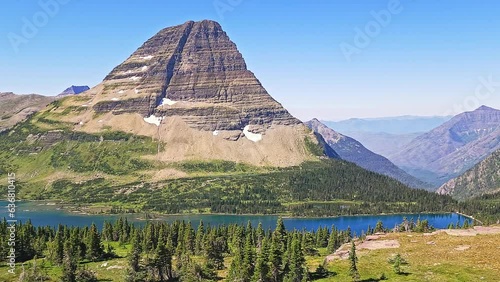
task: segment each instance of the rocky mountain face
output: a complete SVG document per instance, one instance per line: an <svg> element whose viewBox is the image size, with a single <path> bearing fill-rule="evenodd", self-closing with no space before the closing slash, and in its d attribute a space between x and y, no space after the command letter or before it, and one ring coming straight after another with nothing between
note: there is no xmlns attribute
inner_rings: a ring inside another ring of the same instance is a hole
<svg viewBox="0 0 500 282"><path fill-rule="evenodd" d="M102 95L116 96L120 101L102 101L93 106L96 112L109 111L116 113L134 111L146 116L182 116L184 121L194 128L207 131L224 130L232 130L241 131L246 125L251 125L254 131L263 132L273 124L292 125L300 123L269 95L256 78L247 68L242 56L218 23L211 21L189 22L176 27L164 29L148 41L123 63L115 68L104 80L105 88ZM130 94L135 98L131 100L120 98L121 94L126 97ZM130 107L131 101L136 107Z"/></svg>
<svg viewBox="0 0 500 282"><path fill-rule="evenodd" d="M61 93L56 96L59 97L64 97L70 95L74 95L79 94L86 91L90 89L88 86L76 86L72 85L74 86L69 87L66 89Z"/></svg>
<svg viewBox="0 0 500 282"><path fill-rule="evenodd" d="M365 169L378 173L389 176L413 188L418 188L431 189L430 185L419 180L403 171L386 158L380 155L374 153L366 148L358 141L352 138L339 133L331 129L316 119L304 123L310 128L321 135L330 147L333 148L342 159L352 162Z"/></svg>
<svg viewBox="0 0 500 282"><path fill-rule="evenodd" d="M488 157L460 176L450 180L441 186L437 191L437 193L451 196L457 199L462 200L487 194L495 193L500 191L500 149L494 152Z"/></svg>
<svg viewBox="0 0 500 282"><path fill-rule="evenodd" d="M39 95L34 94L26 95L17 95L11 92L6 92L4 93L0 93L0 132L10 128L19 122L24 121L27 117L43 108L53 101L55 97L50 97Z"/></svg>
<svg viewBox="0 0 500 282"><path fill-rule="evenodd" d="M180 25L163 29L147 41L128 58L109 73L102 83L79 95L63 98L57 108L50 111L50 115L57 115L58 121L72 123L76 131L96 133L108 130L117 130L138 135L150 136L165 144L165 150L155 156L161 161L175 162L193 159L218 159L248 163L256 165L285 166L296 165L315 158L308 149L308 140L317 145L318 141L314 134L270 96L252 72L248 70L242 55L217 22L205 20L198 22L190 21Z"/></svg>
<svg viewBox="0 0 500 282"><path fill-rule="evenodd" d="M449 121L438 127L416 138L408 144L396 154L391 156L389 159L409 173L438 187L448 180L461 174L485 158L494 151L500 148L500 111L486 106L482 106L474 111L462 113L454 117Z"/></svg>

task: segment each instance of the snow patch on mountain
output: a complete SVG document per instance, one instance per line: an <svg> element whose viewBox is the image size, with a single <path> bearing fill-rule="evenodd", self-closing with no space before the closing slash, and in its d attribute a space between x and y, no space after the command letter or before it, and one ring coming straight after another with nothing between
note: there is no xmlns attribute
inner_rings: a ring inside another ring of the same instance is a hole
<svg viewBox="0 0 500 282"><path fill-rule="evenodd" d="M163 117L157 117L154 115L152 115L146 118L144 118L144 120L145 122L159 126L160 126L161 121L165 118Z"/></svg>
<svg viewBox="0 0 500 282"><path fill-rule="evenodd" d="M262 134L258 134L250 132L249 130L250 126L248 125L244 127L243 132L246 138L254 142L258 142L262 140Z"/></svg>

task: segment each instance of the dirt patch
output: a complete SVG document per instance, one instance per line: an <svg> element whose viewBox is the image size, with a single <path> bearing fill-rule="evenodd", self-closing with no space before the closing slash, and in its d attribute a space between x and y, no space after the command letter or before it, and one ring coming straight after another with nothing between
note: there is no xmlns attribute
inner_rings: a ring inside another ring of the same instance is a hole
<svg viewBox="0 0 500 282"><path fill-rule="evenodd" d="M366 235L365 241L370 241L377 240L381 238L381 236L377 235L368 235L367 237Z"/></svg>
<svg viewBox="0 0 500 282"><path fill-rule="evenodd" d="M478 234L500 234L500 226L493 226L489 227L481 226L475 226L474 229Z"/></svg>
<svg viewBox="0 0 500 282"><path fill-rule="evenodd" d="M470 249L471 246L469 245L459 245L461 246L457 246L455 249L455 250L460 251L464 251L468 249Z"/></svg>
<svg viewBox="0 0 500 282"><path fill-rule="evenodd" d="M400 244L398 240L377 240L375 241L365 241L357 246L359 250L365 249L372 250L382 249L395 248L399 248Z"/></svg>
<svg viewBox="0 0 500 282"><path fill-rule="evenodd" d="M337 250L335 253L327 256L326 259L327 262L333 261L337 259L344 260L348 259L349 255L349 251L347 250Z"/></svg>
<svg viewBox="0 0 500 282"><path fill-rule="evenodd" d="M423 233L424 236L431 236L436 235L442 233L446 232L444 231L446 230L439 230L429 233Z"/></svg>
<svg viewBox="0 0 500 282"><path fill-rule="evenodd" d="M481 226L476 226L472 229L445 229L444 232L445 232L449 235L456 236L475 236L479 234L500 234L500 227L496 226L487 227Z"/></svg>
<svg viewBox="0 0 500 282"><path fill-rule="evenodd" d="M446 229L445 231L448 235L457 236L475 236L478 234L475 230L471 229Z"/></svg>

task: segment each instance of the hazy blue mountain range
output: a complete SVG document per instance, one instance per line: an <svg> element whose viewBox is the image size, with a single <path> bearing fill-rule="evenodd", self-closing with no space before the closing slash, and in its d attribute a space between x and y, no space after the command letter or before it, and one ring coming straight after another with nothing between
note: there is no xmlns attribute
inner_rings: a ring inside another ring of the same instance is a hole
<svg viewBox="0 0 500 282"><path fill-rule="evenodd" d="M395 154L390 155L390 160L403 169L414 176L432 184L438 187L450 179L456 177L472 167L485 158L500 147L500 110L482 106L474 111L459 114L440 126L414 139Z"/></svg>
<svg viewBox="0 0 500 282"><path fill-rule="evenodd" d="M382 132L392 134L406 134L420 132L426 132L438 126L451 119L453 116L435 116L431 117L419 116L400 116L396 117L368 118L355 118L339 121L322 121L322 123L338 132L368 132L377 133Z"/></svg>
<svg viewBox="0 0 500 282"><path fill-rule="evenodd" d="M358 141L352 138L339 133L329 128L316 119L304 123L310 128L321 135L329 146L343 159L354 163L365 169L392 177L409 186L415 188L420 188L431 189L431 185L428 184L406 173L406 172L399 168L386 158L371 151L366 148Z"/></svg>
<svg viewBox="0 0 500 282"><path fill-rule="evenodd" d="M366 148L376 153L388 158L393 154L397 152L419 135L423 134L424 132L411 133L403 134L393 134L382 132L373 132L351 131L342 132L342 133L355 139L362 143Z"/></svg>

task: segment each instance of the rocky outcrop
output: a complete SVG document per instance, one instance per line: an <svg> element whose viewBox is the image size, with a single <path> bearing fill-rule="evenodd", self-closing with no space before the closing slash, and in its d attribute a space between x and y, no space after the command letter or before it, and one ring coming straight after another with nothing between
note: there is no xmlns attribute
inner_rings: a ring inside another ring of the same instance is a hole
<svg viewBox="0 0 500 282"><path fill-rule="evenodd" d="M418 188L431 189L430 185L419 180L403 171L383 156L374 153L366 148L359 142L354 139L339 133L329 128L318 120L314 119L305 123L310 128L322 136L328 145L343 159L352 162L365 169L378 173L389 176L413 188Z"/></svg>
<svg viewBox="0 0 500 282"><path fill-rule="evenodd" d="M128 97L121 101L101 101L93 107L96 112L111 111L115 114L134 112L147 116L180 116L193 128L209 131L220 130L243 130L246 125L260 125L262 133L273 124L286 125L299 124L300 122L292 116L277 102L270 96L253 74L248 70L241 54L218 23L206 20L199 22L188 22L182 25L164 29L147 41L123 63L116 67L104 80L104 96L120 96L119 93L133 92L132 98ZM170 103L163 103L167 98Z"/></svg>
<svg viewBox="0 0 500 282"><path fill-rule="evenodd" d="M103 101L96 103L93 107L94 111L98 113L103 113L110 112L114 114L134 113L138 113L144 116L148 116L150 111L149 109L155 106L156 104L155 100L151 100L151 97L143 97L139 98L134 98L121 101L122 100L114 101L115 100L107 101Z"/></svg>

